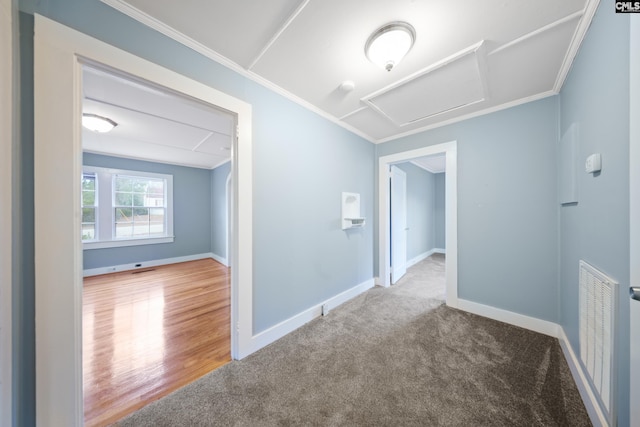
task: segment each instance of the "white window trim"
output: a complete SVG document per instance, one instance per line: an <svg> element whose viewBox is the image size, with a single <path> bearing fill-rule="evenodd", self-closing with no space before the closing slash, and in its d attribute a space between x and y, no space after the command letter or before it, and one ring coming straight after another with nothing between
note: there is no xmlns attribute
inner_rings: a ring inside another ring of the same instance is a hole
<svg viewBox="0 0 640 427"><path fill-rule="evenodd" d="M83 241L83 249L87 250L167 243L174 243L173 224L173 176L169 174L164 174L148 172L89 166L83 166L83 173L92 173L96 174L97 201L96 210L97 240ZM162 179L166 181L166 235L141 238L115 238L113 231L113 179L114 175L124 175L137 177Z"/></svg>

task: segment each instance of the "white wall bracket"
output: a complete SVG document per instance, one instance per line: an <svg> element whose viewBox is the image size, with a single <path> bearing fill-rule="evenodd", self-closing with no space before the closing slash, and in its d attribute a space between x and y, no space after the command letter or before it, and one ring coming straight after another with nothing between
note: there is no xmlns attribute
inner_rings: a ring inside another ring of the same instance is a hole
<svg viewBox="0 0 640 427"><path fill-rule="evenodd" d="M356 193L342 192L342 230L353 228L363 227L365 223L365 218L360 215L360 194Z"/></svg>

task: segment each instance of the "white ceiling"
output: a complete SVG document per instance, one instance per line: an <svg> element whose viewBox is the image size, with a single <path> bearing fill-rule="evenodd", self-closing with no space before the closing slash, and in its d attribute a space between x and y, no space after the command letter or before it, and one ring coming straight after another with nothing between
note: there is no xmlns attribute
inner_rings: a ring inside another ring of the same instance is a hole
<svg viewBox="0 0 640 427"><path fill-rule="evenodd" d="M107 133L96 133L83 128L83 150L87 152L194 167L212 169L229 160L234 122L234 116L209 106L126 76L117 75L85 65L83 71L83 112L95 114L111 119L118 124L113 130Z"/></svg>
<svg viewBox="0 0 640 427"><path fill-rule="evenodd" d="M400 136L551 95L559 91L596 8L598 0L491 0L456 2L444 0L237 0L232 2L219 0L101 0L108 4L205 55L263 84L374 142L383 142ZM389 73L367 61L363 46L372 32L390 21L406 21L416 29L416 41L408 55ZM349 92L340 91L340 83L348 80L355 82L355 89Z"/></svg>

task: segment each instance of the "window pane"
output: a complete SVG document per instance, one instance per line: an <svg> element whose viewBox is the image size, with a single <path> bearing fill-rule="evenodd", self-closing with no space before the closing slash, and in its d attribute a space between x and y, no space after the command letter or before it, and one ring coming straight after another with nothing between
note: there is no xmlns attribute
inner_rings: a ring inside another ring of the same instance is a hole
<svg viewBox="0 0 640 427"><path fill-rule="evenodd" d="M133 206L145 206L145 195L143 194L142 194L137 193L133 194Z"/></svg>
<svg viewBox="0 0 640 427"><path fill-rule="evenodd" d="M130 222L133 220L132 215L132 209L130 208L116 208L115 211L115 219L116 223L123 222Z"/></svg>
<svg viewBox="0 0 640 427"><path fill-rule="evenodd" d="M116 223L115 228L115 230L116 238L131 237L133 234L133 223Z"/></svg>
<svg viewBox="0 0 640 427"><path fill-rule="evenodd" d="M91 191L95 190L95 174L83 174L82 179L82 190L91 190Z"/></svg>
<svg viewBox="0 0 640 427"><path fill-rule="evenodd" d="M150 222L149 226L150 230L150 234L155 235L163 235L165 234L164 223L162 222Z"/></svg>
<svg viewBox="0 0 640 427"><path fill-rule="evenodd" d="M164 181L162 180L153 180L149 182L149 184L148 193L154 197L163 197L164 195Z"/></svg>
<svg viewBox="0 0 640 427"><path fill-rule="evenodd" d="M130 192L132 191L132 181L130 178L126 177L122 177L118 176L115 180L115 191L119 191Z"/></svg>
<svg viewBox="0 0 640 427"><path fill-rule="evenodd" d="M115 202L116 206L132 206L133 200L133 195L130 193L125 193L117 192L115 195Z"/></svg>
<svg viewBox="0 0 640 427"><path fill-rule="evenodd" d="M95 223L82 223L82 240L94 240L95 238Z"/></svg>
<svg viewBox="0 0 640 427"><path fill-rule="evenodd" d="M82 206L94 206L95 204L95 192L93 191L82 191Z"/></svg>
<svg viewBox="0 0 640 427"><path fill-rule="evenodd" d="M145 193L147 189L148 184L148 180L144 179L137 179L133 181L133 186L132 191L138 193Z"/></svg>
<svg viewBox="0 0 640 427"><path fill-rule="evenodd" d="M165 213L165 209L152 208L150 210L149 208L150 221L155 222L164 222Z"/></svg>
<svg viewBox="0 0 640 427"><path fill-rule="evenodd" d="M134 211L134 222L138 223L139 222L143 222L145 223L149 221L149 209L145 208L135 208Z"/></svg>
<svg viewBox="0 0 640 427"><path fill-rule="evenodd" d="M134 225L133 234L136 236L145 236L149 235L149 224L147 223L137 223L137 221Z"/></svg>
<svg viewBox="0 0 640 427"><path fill-rule="evenodd" d="M84 207L86 208L82 208L82 223L94 223L95 221L95 208L90 208Z"/></svg>

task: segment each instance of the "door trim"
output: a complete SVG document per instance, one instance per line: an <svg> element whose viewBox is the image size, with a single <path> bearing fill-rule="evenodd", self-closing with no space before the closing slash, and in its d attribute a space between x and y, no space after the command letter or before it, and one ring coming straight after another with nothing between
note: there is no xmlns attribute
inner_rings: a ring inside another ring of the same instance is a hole
<svg viewBox="0 0 640 427"><path fill-rule="evenodd" d="M640 121L637 119L640 113L640 82L636 77L640 71L640 21L630 18L630 43L629 47L630 63L630 83L629 150L629 156L630 162L629 166L630 212L630 286L635 287L640 286L640 263L636 260L640 260L640 164L638 160L640 156ZM630 383L630 402L629 416L630 421L640 420L640 405L636 404L640 401L640 383L631 376ZM640 334L640 327L634 327L630 321L630 363L629 370L630 376L635 375L640 378L637 364L640 359L640 355L634 345L634 338L638 342L640 336L632 336L633 333ZM630 299L629 304L633 303Z"/></svg>
<svg viewBox="0 0 640 427"><path fill-rule="evenodd" d="M36 14L35 19L34 58L35 205L36 401L36 419L39 424L77 426L83 425L82 376L82 251L80 235L80 201L79 192L82 161L81 128L82 62L88 60L119 70L222 108L237 115L237 132L232 149L234 190L233 211L233 263L231 294L231 335L232 357L241 358L251 353L252 333L252 112L251 105L210 87Z"/></svg>
<svg viewBox="0 0 640 427"><path fill-rule="evenodd" d="M0 65L0 201L0 425L11 425L13 414L13 402L12 387L13 375L12 362L13 352L12 339L13 335L12 312L12 288L13 284L12 271L13 256L12 249L13 240L12 236L13 232L12 213L13 189L12 184L14 171L12 167L14 139L17 133L17 117L14 113L17 107L14 87L18 73L14 74L16 67L14 49L16 24L14 22L16 11L14 3L10 0L1 0L0 5L0 57L5 58Z"/></svg>
<svg viewBox="0 0 640 427"><path fill-rule="evenodd" d="M378 159L378 250L379 284L385 287L390 286L390 251L389 247L390 237L389 215L390 199L388 180L388 171L390 165L407 161L419 157L442 153L446 154L445 210L446 252L445 266L446 270L446 304L457 309L458 300L457 265L458 261L457 242L457 141L449 142L383 156Z"/></svg>

